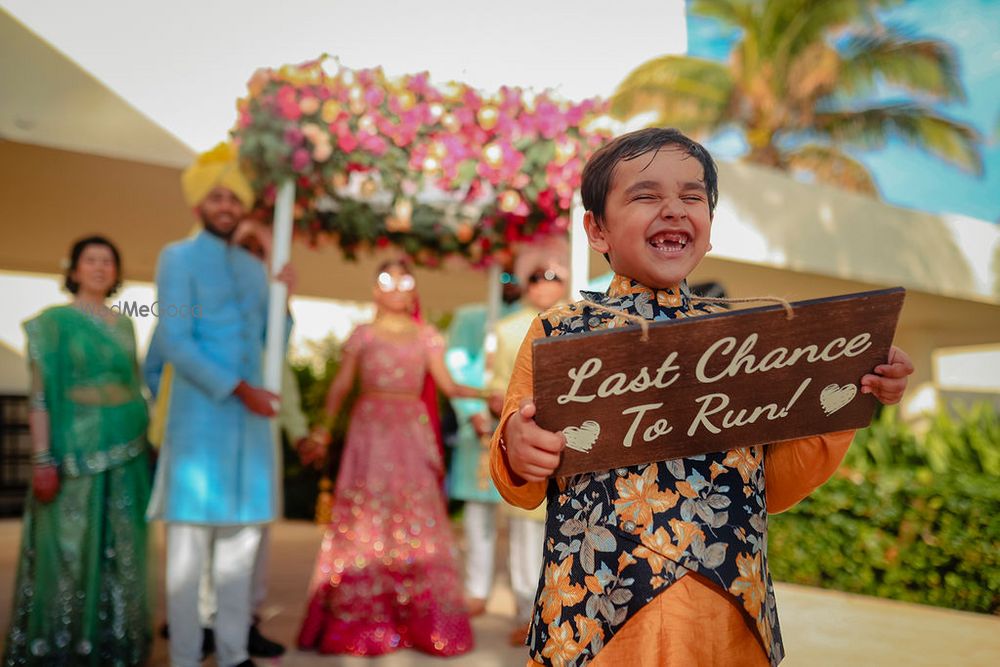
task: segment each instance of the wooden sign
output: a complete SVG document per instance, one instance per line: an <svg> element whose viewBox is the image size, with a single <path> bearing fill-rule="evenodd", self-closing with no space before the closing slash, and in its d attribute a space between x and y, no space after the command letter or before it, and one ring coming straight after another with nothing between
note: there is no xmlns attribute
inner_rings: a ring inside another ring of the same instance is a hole
<svg viewBox="0 0 1000 667"><path fill-rule="evenodd" d="M537 407L536 422L547 430L564 433L567 443L556 476L615 468L809 436L869 425L878 400L860 391L860 378L886 362L905 294L903 287L792 303L794 318L790 319L780 305L653 323L644 342L638 326L539 339L533 343L534 399Z"/></svg>

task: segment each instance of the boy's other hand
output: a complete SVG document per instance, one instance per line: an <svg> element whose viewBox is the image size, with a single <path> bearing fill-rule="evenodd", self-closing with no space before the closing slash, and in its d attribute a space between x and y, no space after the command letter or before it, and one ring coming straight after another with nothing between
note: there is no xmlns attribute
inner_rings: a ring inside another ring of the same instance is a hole
<svg viewBox="0 0 1000 667"><path fill-rule="evenodd" d="M504 437L507 461L512 471L526 482L539 482L547 480L559 465L561 452L565 446L565 437L560 433L554 433L540 428L534 421L536 407L531 398L525 398L521 403L518 411L510 417L505 426Z"/></svg>
<svg viewBox="0 0 1000 667"><path fill-rule="evenodd" d="M871 374L865 375L861 380L861 393L874 395L883 404L895 404L900 401L908 383L908 376L914 372L914 366L908 355L900 348L892 346L889 352L887 363L876 366Z"/></svg>

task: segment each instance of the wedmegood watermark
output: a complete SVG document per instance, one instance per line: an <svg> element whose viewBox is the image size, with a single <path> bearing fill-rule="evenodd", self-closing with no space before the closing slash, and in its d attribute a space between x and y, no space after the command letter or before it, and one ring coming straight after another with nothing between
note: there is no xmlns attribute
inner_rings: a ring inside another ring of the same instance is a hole
<svg viewBox="0 0 1000 667"><path fill-rule="evenodd" d="M136 301L119 301L109 306L111 311L130 317L157 317L202 318L202 309L200 304L161 304L158 300L148 304L142 304Z"/></svg>

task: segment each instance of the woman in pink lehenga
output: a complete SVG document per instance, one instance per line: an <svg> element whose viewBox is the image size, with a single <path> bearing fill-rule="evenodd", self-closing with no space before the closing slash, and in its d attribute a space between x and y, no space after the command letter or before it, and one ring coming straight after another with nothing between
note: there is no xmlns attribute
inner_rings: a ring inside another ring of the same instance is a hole
<svg viewBox="0 0 1000 667"><path fill-rule="evenodd" d="M465 609L455 547L442 490L443 460L421 394L427 372L447 396L477 396L476 390L454 383L443 362L443 342L437 331L413 318L415 281L406 263L395 262L380 266L374 294L379 313L373 323L357 327L343 347L342 366L331 385L326 402L327 418L335 416L357 373L360 377L361 394L353 409L336 484L330 524L324 536L312 582L306 616L298 638L299 647L327 653L378 655L409 646L441 657L456 655L472 649L473 637ZM319 448L306 448L301 454L306 463L320 455Z"/></svg>

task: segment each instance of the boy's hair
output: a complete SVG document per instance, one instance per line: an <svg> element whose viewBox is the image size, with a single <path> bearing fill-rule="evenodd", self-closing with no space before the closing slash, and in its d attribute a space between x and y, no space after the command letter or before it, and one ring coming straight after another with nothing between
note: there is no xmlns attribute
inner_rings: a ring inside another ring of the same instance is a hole
<svg viewBox="0 0 1000 667"><path fill-rule="evenodd" d="M603 225L607 197L610 191L616 167L620 162L632 160L665 147L676 147L700 162L703 168L705 186L708 199L710 215L713 215L718 198L718 181L716 164L707 149L675 128L646 128L617 137L594 153L585 165L582 175L581 197L585 210L590 211L598 223Z"/></svg>

